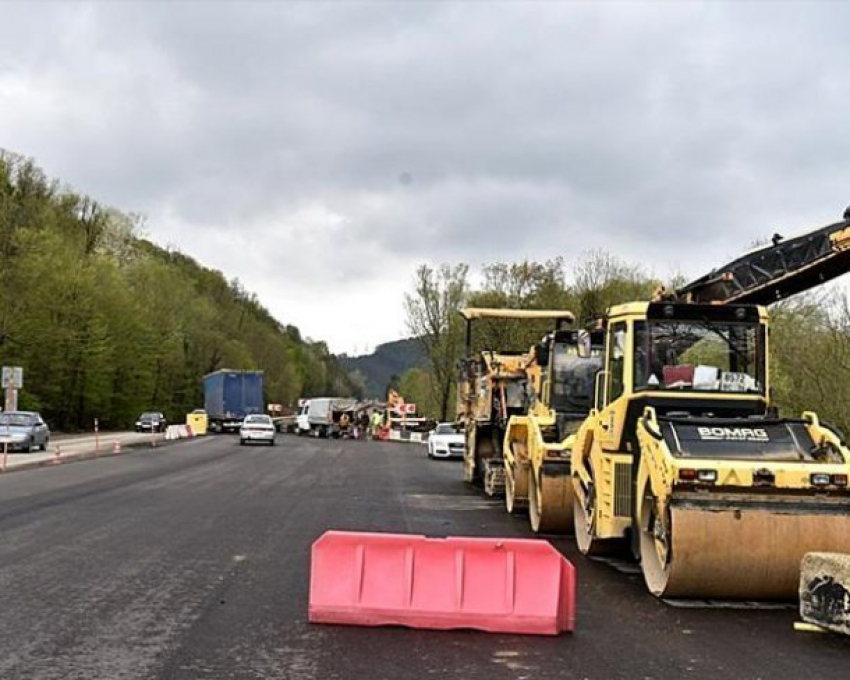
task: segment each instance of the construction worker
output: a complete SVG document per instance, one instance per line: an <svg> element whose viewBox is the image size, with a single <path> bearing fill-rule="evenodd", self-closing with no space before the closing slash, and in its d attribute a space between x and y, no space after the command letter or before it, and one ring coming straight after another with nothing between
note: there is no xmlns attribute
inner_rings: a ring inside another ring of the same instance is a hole
<svg viewBox="0 0 850 680"><path fill-rule="evenodd" d="M366 440L370 425L370 419L365 410L360 412L358 416L357 420L359 435L359 439Z"/></svg>
<svg viewBox="0 0 850 680"><path fill-rule="evenodd" d="M383 418L381 413L377 410L373 412L371 419L371 433L373 439L378 439L379 433L381 426Z"/></svg>

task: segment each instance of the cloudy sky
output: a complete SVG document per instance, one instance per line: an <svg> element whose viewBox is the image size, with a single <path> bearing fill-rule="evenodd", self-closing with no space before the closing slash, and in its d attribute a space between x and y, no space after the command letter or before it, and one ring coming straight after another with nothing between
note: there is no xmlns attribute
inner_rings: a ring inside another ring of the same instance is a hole
<svg viewBox="0 0 850 680"><path fill-rule="evenodd" d="M0 146L34 158L48 173L107 204L146 215L146 234L242 281L277 317L339 352L358 353L405 334L402 303L417 264L462 261L472 264L562 255L569 263L589 249L603 247L662 276L676 270L695 277L777 230L787 235L839 218L850 197L850 3L434 2L197 2L3 3L0 9Z"/></svg>

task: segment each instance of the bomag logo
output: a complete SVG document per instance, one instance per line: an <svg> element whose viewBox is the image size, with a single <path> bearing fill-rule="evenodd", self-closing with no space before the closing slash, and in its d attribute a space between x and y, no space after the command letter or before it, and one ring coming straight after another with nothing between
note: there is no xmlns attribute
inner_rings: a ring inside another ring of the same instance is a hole
<svg viewBox="0 0 850 680"><path fill-rule="evenodd" d="M729 427L698 427L698 433L701 440L722 441L768 442L769 438L767 431L763 428Z"/></svg>

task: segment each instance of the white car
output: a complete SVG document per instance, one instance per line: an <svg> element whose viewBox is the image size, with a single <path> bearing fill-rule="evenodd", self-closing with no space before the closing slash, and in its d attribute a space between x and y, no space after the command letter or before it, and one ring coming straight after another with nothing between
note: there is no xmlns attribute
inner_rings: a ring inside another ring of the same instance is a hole
<svg viewBox="0 0 850 680"><path fill-rule="evenodd" d="M459 430L455 423L448 422L438 424L436 428L430 434L427 445L429 458L463 458L465 438L463 432Z"/></svg>
<svg viewBox="0 0 850 680"><path fill-rule="evenodd" d="M270 416L258 414L256 415L249 415L245 417L241 425L239 433L240 437L240 445L244 445L250 442L264 442L270 445L275 445L275 440L276 428Z"/></svg>

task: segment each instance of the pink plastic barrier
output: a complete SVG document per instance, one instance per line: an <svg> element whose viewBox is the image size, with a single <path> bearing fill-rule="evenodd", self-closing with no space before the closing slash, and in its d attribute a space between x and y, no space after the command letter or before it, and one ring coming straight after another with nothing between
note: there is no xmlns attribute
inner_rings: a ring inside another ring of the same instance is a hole
<svg viewBox="0 0 850 680"><path fill-rule="evenodd" d="M358 533L328 531L312 545L309 611L310 622L374 626L391 625L439 629L469 628L497 632L555 635L563 631L573 631L575 619L575 569L569 562L545 540L448 537L442 540L413 535Z"/></svg>

